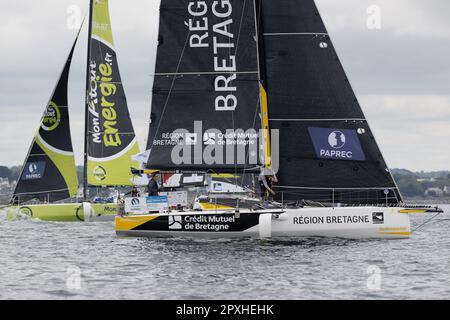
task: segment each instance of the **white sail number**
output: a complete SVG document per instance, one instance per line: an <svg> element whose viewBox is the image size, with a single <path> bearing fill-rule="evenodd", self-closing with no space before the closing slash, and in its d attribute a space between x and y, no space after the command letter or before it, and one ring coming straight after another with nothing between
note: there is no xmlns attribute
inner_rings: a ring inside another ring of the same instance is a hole
<svg viewBox="0 0 450 320"><path fill-rule="evenodd" d="M213 15L222 20L212 26L213 37L210 37L210 27L207 15L209 9L206 1L191 1L188 5L188 11L192 18L185 22L189 29L189 46L192 48L212 48L214 61L214 72L228 74L216 76L214 82L214 89L216 94L215 103L215 111L234 111L239 103L236 95L237 87L233 85L233 81L237 78L236 56L230 54L231 50L235 47L233 40L235 35L230 32L233 21L231 17L233 8L230 0L213 1L210 9Z"/></svg>

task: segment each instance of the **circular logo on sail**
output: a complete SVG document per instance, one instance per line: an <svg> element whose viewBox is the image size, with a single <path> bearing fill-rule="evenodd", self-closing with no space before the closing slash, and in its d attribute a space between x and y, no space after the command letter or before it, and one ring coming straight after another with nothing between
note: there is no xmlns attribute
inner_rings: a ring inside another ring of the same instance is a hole
<svg viewBox="0 0 450 320"><path fill-rule="evenodd" d="M93 175L96 180L101 181L105 180L106 178L106 171L103 167L99 166L98 166L93 169Z"/></svg>
<svg viewBox="0 0 450 320"><path fill-rule="evenodd" d="M19 210L19 215L23 217L23 216L31 218L33 217L33 213L31 209L27 207L21 207Z"/></svg>
<svg viewBox="0 0 450 320"><path fill-rule="evenodd" d="M34 163L32 163L30 164L28 169L30 174L32 174L36 172L37 170L38 169L36 164Z"/></svg>
<svg viewBox="0 0 450 320"><path fill-rule="evenodd" d="M334 131L329 135L328 140L328 142L331 147L335 149L340 149L344 146L346 142L346 138L344 134L340 131Z"/></svg>
<svg viewBox="0 0 450 320"><path fill-rule="evenodd" d="M48 105L43 117L41 126L43 130L47 131L51 131L57 128L61 120L61 115L59 107L52 101L49 105Z"/></svg>

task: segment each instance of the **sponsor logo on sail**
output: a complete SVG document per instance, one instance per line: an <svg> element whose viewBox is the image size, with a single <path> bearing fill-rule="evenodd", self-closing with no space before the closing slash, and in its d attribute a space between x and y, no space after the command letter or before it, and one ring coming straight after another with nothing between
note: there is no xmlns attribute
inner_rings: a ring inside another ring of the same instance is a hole
<svg viewBox="0 0 450 320"><path fill-rule="evenodd" d="M160 139L153 140L153 146L172 146L171 160L174 165L240 165L251 167L256 167L265 162L264 143L264 130L245 129L230 129L223 132L217 129L211 128L204 130L202 121L194 121L194 133L184 129L178 129L171 133L162 133ZM279 130L275 129L271 131L271 169L273 173L278 172L279 166Z"/></svg>
<svg viewBox="0 0 450 320"><path fill-rule="evenodd" d="M334 131L329 135L328 140L328 142L331 147L335 149L340 149L345 146L346 138L344 134L340 131Z"/></svg>
<svg viewBox="0 0 450 320"><path fill-rule="evenodd" d="M90 135L93 143L98 144L102 144L106 147L116 147L121 146L122 142L120 138L118 127L118 114L115 96L118 90L116 83L114 81L115 76L113 73L113 54L106 52L104 62L97 65L96 61L90 61L90 78L88 107L91 123L91 131Z"/></svg>
<svg viewBox="0 0 450 320"><path fill-rule="evenodd" d="M316 154L318 158L329 159L342 160L365 161L365 156L362 149L358 134L356 130L346 129L321 128L315 127L309 127L308 129Z"/></svg>
<svg viewBox="0 0 450 320"><path fill-rule="evenodd" d="M52 131L58 127L60 123L61 119L61 115L59 107L52 101L47 107L42 120L41 128L46 131Z"/></svg>
<svg viewBox="0 0 450 320"><path fill-rule="evenodd" d="M93 170L93 175L96 180L101 181L105 180L106 178L106 170L101 166L96 166Z"/></svg>
<svg viewBox="0 0 450 320"><path fill-rule="evenodd" d="M33 213L31 209L32 208L26 207L21 207L19 210L19 214L23 216L32 217L33 217Z"/></svg>
<svg viewBox="0 0 450 320"><path fill-rule="evenodd" d="M41 179L43 178L46 166L46 162L42 161L43 162L34 162L26 164L22 178L22 180L36 180Z"/></svg>
<svg viewBox="0 0 450 320"><path fill-rule="evenodd" d="M215 145L217 140L216 133L212 132L208 132L204 134L204 137L203 141L205 145Z"/></svg>

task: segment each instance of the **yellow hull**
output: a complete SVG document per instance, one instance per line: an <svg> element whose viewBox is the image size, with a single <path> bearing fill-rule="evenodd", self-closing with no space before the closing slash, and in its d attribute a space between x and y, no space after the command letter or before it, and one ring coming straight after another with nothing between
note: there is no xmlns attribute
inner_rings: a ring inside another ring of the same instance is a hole
<svg viewBox="0 0 450 320"><path fill-rule="evenodd" d="M6 216L7 220L15 220L23 218L28 218L37 219L45 221L70 222L85 221L85 216L82 203L69 203L67 204L42 204L18 206L11 206L6 208L7 215ZM118 212L118 205L115 203L109 203L107 204L91 204L92 211L88 221L113 221Z"/></svg>

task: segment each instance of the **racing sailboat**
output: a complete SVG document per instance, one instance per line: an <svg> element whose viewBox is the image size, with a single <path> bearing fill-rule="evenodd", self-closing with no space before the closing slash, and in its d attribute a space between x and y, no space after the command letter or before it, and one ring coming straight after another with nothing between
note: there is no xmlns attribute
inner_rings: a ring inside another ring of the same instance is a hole
<svg viewBox="0 0 450 320"><path fill-rule="evenodd" d="M163 206L155 213L156 205L148 206L152 212L144 214L127 214L116 217L116 233L122 236L258 237L299 236L315 236L357 238L405 238L411 235L409 213L439 210L431 208L407 208L384 159L337 55L314 1L228 0L211 2L199 1L161 0L159 38L148 143L149 168L163 171L225 173L232 174L258 172L264 177L277 176L276 197L249 208L202 212L186 209L172 211ZM132 204L137 207L140 201L136 200Z"/></svg>
<svg viewBox="0 0 450 320"><path fill-rule="evenodd" d="M77 199L78 182L70 132L67 90L70 67L79 32L71 50L58 83L42 118L38 132L34 138L11 202L13 206L8 210L10 216L19 213L43 220L62 221L113 220L118 211L117 202L94 202L89 194L89 187L116 187L131 186L134 179L128 168L139 166L138 162L133 160L131 156L139 153L139 149L130 117L125 94L121 81L111 28L108 0L96 1L90 0L90 6L86 86L85 133L85 172L83 182L83 201ZM31 200L39 201L39 203L26 203Z"/></svg>

